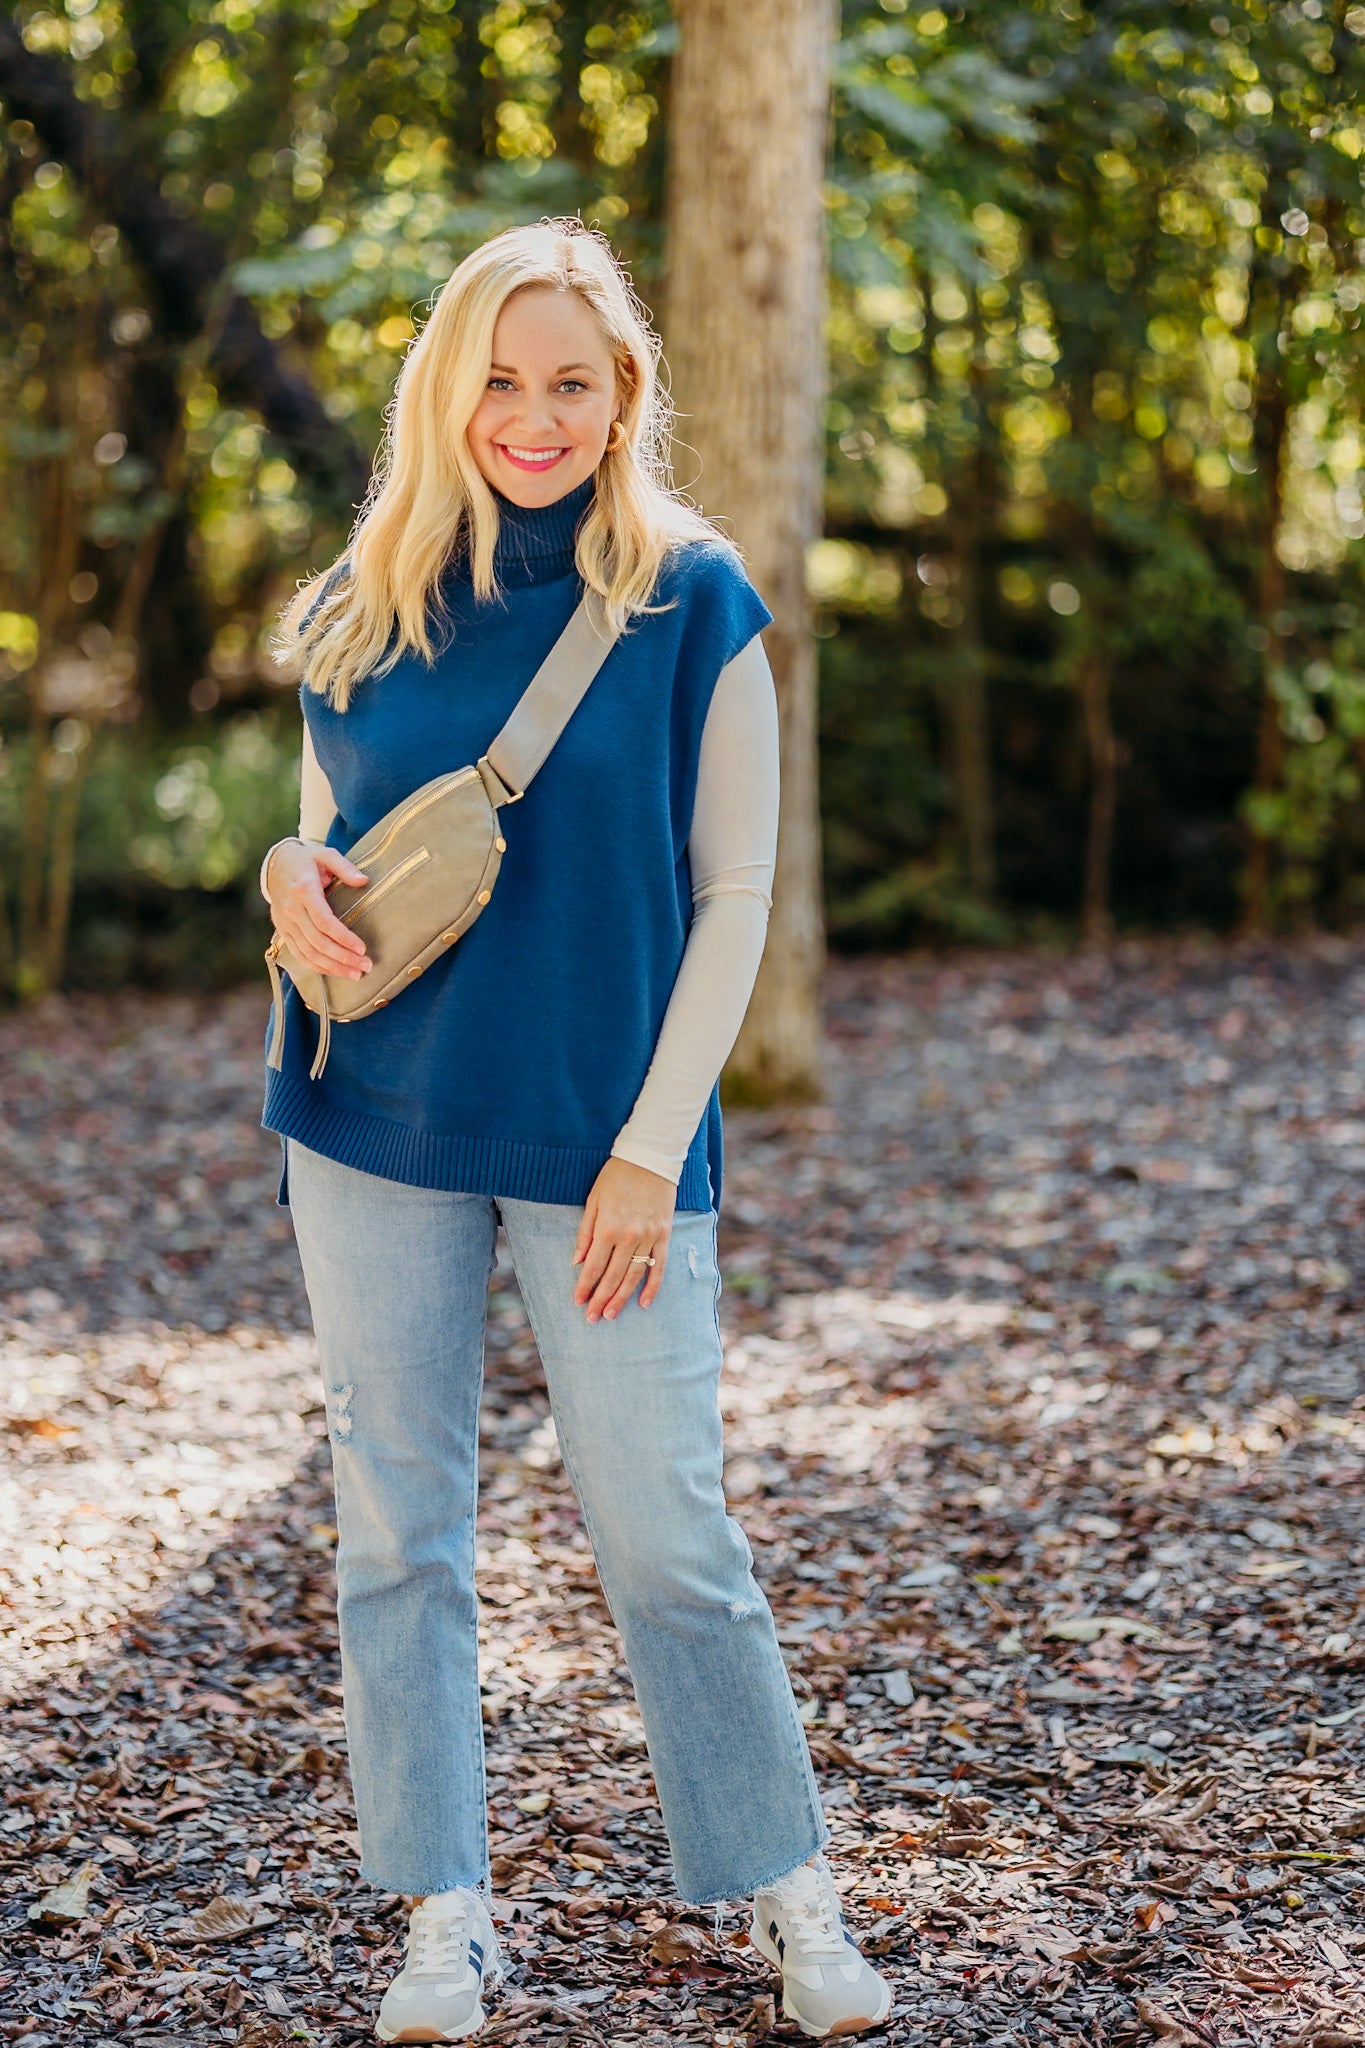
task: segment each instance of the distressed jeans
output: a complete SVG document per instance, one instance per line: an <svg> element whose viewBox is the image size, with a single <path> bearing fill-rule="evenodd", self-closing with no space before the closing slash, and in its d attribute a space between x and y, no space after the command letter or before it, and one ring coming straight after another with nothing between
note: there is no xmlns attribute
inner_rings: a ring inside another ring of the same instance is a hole
<svg viewBox="0 0 1365 2048"><path fill-rule="evenodd" d="M336 1485L338 1605L347 1740L366 1879L391 1892L414 1894L489 1885L474 1561L478 1434L487 1294L501 1219L546 1376L555 1428L638 1698L680 1897L696 1905L743 1896L804 1862L829 1840L802 1726L747 1540L723 1499L716 1212L677 1211L661 1291L647 1311L634 1298L615 1320L589 1324L573 1298L579 1207L407 1186L335 1162L287 1139L289 1201L320 1353Z"/></svg>

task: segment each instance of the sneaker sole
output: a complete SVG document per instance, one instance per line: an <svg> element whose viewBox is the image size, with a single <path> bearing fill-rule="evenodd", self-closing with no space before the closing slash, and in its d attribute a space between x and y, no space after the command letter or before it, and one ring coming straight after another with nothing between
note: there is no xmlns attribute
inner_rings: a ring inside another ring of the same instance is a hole
<svg viewBox="0 0 1365 2048"><path fill-rule="evenodd" d="M482 2027L488 2017L480 2000L475 2005L466 2023L454 2029L441 2030L417 2023L395 2031L388 2030L378 2019L375 2026L375 2038L386 2043L409 2044L436 2044L468 2038ZM482 1990L492 1990L502 1979L503 1971L499 1970L486 1976L483 1981Z"/></svg>
<svg viewBox="0 0 1365 2048"><path fill-rule="evenodd" d="M883 1996L874 2015L842 2021L823 2027L809 2020L800 2012L783 1977L782 2009L784 2018L793 2021L807 2037L820 2039L851 2036L881 2025L889 2017L893 2002L892 1986L884 1982L882 1988ZM749 1934L750 1944L782 1975L782 1959L763 1932L751 1927Z"/></svg>
<svg viewBox="0 0 1365 2048"><path fill-rule="evenodd" d="M429 2044L446 2042L466 2038L478 2031L485 2023L486 2015L481 2004L475 2007L467 2023L454 2030L441 2030L417 2024L393 2032L376 2022L376 2038L387 2043Z"/></svg>

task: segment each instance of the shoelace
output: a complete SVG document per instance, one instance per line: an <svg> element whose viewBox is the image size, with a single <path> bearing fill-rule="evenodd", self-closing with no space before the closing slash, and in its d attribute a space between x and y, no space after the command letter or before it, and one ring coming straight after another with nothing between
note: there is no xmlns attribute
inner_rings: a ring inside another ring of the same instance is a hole
<svg viewBox="0 0 1365 2048"><path fill-rule="evenodd" d="M460 1967L465 1959L461 1951L469 1939L469 1903L462 1900L438 1914L426 1915L423 1908L418 1908L410 1923L407 1965L415 1974L447 1974Z"/></svg>
<svg viewBox="0 0 1365 2048"><path fill-rule="evenodd" d="M819 1872L820 1880L817 1887L799 1892L782 1892L778 1894L790 1918L793 1933L803 1948L818 1953L840 1953L846 1948L846 1940L838 1897L827 1877Z"/></svg>

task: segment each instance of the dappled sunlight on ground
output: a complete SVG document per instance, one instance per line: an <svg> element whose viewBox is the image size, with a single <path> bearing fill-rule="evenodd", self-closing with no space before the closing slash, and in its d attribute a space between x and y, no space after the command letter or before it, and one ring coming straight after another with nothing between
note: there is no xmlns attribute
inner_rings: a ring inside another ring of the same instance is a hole
<svg viewBox="0 0 1365 2048"><path fill-rule="evenodd" d="M62 1673L106 1645L113 1626L150 1604L186 1573L191 1590L211 1591L212 1575L197 1583L204 1561L247 1507L267 1497L291 1479L308 1442L300 1415L316 1400L312 1339L248 1328L213 1337L136 1329L84 1335L54 1320L0 1324L0 1397L8 1445L0 1504L0 1698Z"/></svg>
<svg viewBox="0 0 1365 2048"><path fill-rule="evenodd" d="M1357 2037L1365 2017L1360 1568L1364 1466L1365 955L1332 943L1271 956L1166 948L1098 964L1015 958L841 965L830 978L830 1099L794 1112L731 1114L722 1232L727 1494L752 1544L811 1742L851 1919L896 1980L895 2048L1123 2048L1154 2037L1234 2048ZM26 2016L28 2048L227 2040L243 2048L358 2048L398 1951L399 1909L357 1878L334 1621L328 1456L296 1257L274 1195L279 1150L257 1130L259 991L204 1009L132 999L0 1021L1 1243L19 1247L0 1284L4 1417L3 1679L13 1693L0 1758L11 1801L0 1829L0 1997ZM636 1705L557 1447L532 1338L503 1245L491 1291L478 1553L496 1911L514 1962L496 2039L748 2048L772 2030L771 1980L728 1917L678 1906ZM30 1927L36 1893L83 1871L91 1892L79 1923ZM198 1930L224 1893L243 1922L230 1938Z"/></svg>

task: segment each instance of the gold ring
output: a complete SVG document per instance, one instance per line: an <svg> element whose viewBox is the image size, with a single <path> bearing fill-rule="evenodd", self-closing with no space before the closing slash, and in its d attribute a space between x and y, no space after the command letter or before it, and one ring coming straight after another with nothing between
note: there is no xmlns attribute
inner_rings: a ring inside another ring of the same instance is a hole
<svg viewBox="0 0 1365 2048"><path fill-rule="evenodd" d="M638 1254L632 1256L629 1263L644 1263L650 1267L655 1266L656 1260L653 1255L646 1255Z"/></svg>

